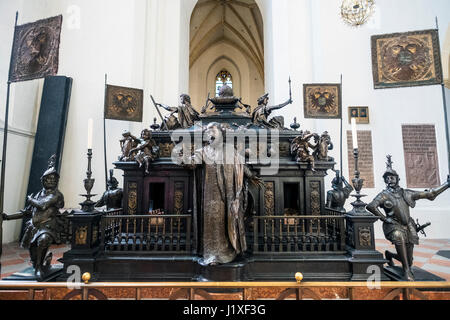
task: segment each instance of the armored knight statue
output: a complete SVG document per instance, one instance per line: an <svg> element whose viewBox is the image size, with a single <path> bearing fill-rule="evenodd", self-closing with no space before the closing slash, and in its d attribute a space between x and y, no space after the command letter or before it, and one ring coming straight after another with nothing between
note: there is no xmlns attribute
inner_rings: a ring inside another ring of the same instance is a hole
<svg viewBox="0 0 450 320"><path fill-rule="evenodd" d="M401 188L399 185L399 177L395 170L393 170L391 156L387 155L387 169L383 176L387 188L377 195L373 201L367 205L367 210L379 217L383 222L383 230L386 238L394 244L396 249L396 254L389 251L385 252L386 259L389 261L389 265L394 266L393 259L400 261L402 265L404 273L404 278L409 281L414 281L414 276L411 269L413 262L413 253L414 245L419 244L419 238L417 232L424 228L420 226L416 225L410 214L410 207L414 208L417 200L424 199L433 200L440 194L449 188L450 182L450 175L444 184L436 188L423 191L415 191ZM380 209L384 209L384 215Z"/></svg>
<svg viewBox="0 0 450 320"><path fill-rule="evenodd" d="M35 195L29 195L27 198L27 207L16 214L10 215L2 213L4 220L16 220L31 216L31 218L26 224L25 231L21 242L21 246L30 250L29 251L32 265L35 271L35 274L38 281L43 281L48 274L51 273L51 268L52 252L48 253L49 247L54 243L60 243L57 217L59 210L64 207L64 196L57 188L60 177L55 168L55 162L56 156L51 156L48 168L44 173L41 178L43 189Z"/></svg>
<svg viewBox="0 0 450 320"><path fill-rule="evenodd" d="M178 125L182 128L188 128L193 126L195 121L199 121L199 113L192 107L191 103L191 99L189 95L185 94L180 94L180 105L177 107L172 107L162 104L157 104L171 113L167 122L169 128L167 129L172 130L177 129ZM170 121L174 117L174 113L178 113L178 118L176 122L174 120Z"/></svg>
<svg viewBox="0 0 450 320"><path fill-rule="evenodd" d="M230 263L239 255L243 254L248 248L245 237L244 214L247 208L247 180L259 186L263 183L245 164L238 152L228 158L224 153L223 139L225 130L220 124L213 122L208 125L205 132L207 143L204 147L196 151L191 159L196 165L204 163L203 172L202 202L203 230L203 256L199 263L203 265L213 265Z"/></svg>
<svg viewBox="0 0 450 320"><path fill-rule="evenodd" d="M326 207L339 212L346 213L344 206L346 201L349 197L352 191L353 191L353 187L347 182L344 176L340 176L340 171L336 169L336 177L332 181L332 190L327 191L327 196Z"/></svg>
<svg viewBox="0 0 450 320"><path fill-rule="evenodd" d="M130 161L134 160L134 155L130 153L131 150L137 147L138 143L139 143L139 139L132 135L129 130L125 130L122 135L123 138L120 141L120 148L121 146L122 153L119 157L119 161Z"/></svg>
<svg viewBox="0 0 450 320"><path fill-rule="evenodd" d="M138 162L141 168L145 163L145 170L146 174L149 174L149 167L151 162L158 158L159 154L159 148L156 143L152 138L152 132L148 129L144 129L141 133L141 140L139 145L135 149L130 150L130 154L136 154L134 160Z"/></svg>
<svg viewBox="0 0 450 320"><path fill-rule="evenodd" d="M117 187L119 184L117 180L113 175L113 168L110 171L110 177L107 183L107 189L104 193L99 201L95 205L95 207L101 207L106 206L107 210L111 209L115 209L122 208L123 189Z"/></svg>
<svg viewBox="0 0 450 320"><path fill-rule="evenodd" d="M282 129L284 128L284 118L281 116L276 116L269 120L267 119L273 111L280 109L284 107L293 102L291 98L290 98L285 102L281 104L274 106L268 106L269 96L268 92L266 94L260 97L257 101L258 105L252 113L252 121L255 125L260 126L265 128Z"/></svg>
<svg viewBox="0 0 450 320"><path fill-rule="evenodd" d="M311 163L311 170L315 172L315 159L310 150L311 149L315 150L317 148L319 137L316 133L311 133L308 131L303 131L301 130L299 135L292 141L291 146L291 152L295 157L297 162L305 161ZM311 138L314 138L317 144L313 144L310 142Z"/></svg>

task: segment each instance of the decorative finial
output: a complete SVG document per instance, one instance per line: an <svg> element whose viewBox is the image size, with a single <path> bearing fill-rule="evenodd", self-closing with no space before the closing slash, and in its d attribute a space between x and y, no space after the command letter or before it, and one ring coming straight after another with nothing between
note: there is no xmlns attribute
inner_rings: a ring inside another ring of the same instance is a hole
<svg viewBox="0 0 450 320"><path fill-rule="evenodd" d="M49 158L48 163L48 169L53 168L55 166L56 160L56 154L54 154Z"/></svg>
<svg viewBox="0 0 450 320"><path fill-rule="evenodd" d="M293 122L290 126L293 130L297 131L298 128L300 128L300 124L298 122L297 124L297 119L298 118L294 117L294 124Z"/></svg>
<svg viewBox="0 0 450 320"><path fill-rule="evenodd" d="M82 279L86 285L87 284L88 284L91 279L91 274L88 272L87 272L82 275Z"/></svg>
<svg viewBox="0 0 450 320"><path fill-rule="evenodd" d="M392 157L391 155L387 155L386 169L391 169L392 171L393 167L392 169L393 160L392 162Z"/></svg>
<svg viewBox="0 0 450 320"><path fill-rule="evenodd" d="M303 274L301 272L297 272L295 275L295 277L297 284L300 284L303 279Z"/></svg>
<svg viewBox="0 0 450 320"><path fill-rule="evenodd" d="M156 116L153 120L154 122L150 127L151 129L155 131L159 129L160 127L159 123L158 125L157 123L157 119Z"/></svg>

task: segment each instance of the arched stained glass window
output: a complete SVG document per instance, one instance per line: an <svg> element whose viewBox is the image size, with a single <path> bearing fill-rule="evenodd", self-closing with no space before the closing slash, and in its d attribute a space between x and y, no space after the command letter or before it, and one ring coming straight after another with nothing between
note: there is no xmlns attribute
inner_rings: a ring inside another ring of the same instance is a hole
<svg viewBox="0 0 450 320"><path fill-rule="evenodd" d="M227 85L232 88L233 87L232 76L227 70L223 70L219 72L216 77L216 97L217 95L218 97L220 88L224 85Z"/></svg>

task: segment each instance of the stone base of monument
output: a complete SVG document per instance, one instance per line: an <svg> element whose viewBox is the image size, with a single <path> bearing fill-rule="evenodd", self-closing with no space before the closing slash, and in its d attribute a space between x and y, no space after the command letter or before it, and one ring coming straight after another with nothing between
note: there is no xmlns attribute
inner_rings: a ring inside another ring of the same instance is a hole
<svg viewBox="0 0 450 320"><path fill-rule="evenodd" d="M415 279L415 281L446 281L446 280L427 271L423 269L413 266L412 269L413 274ZM385 275L389 277L392 281L406 281L404 277L404 273L402 267L398 266L386 266L388 267L384 267L384 271Z"/></svg>
<svg viewBox="0 0 450 320"><path fill-rule="evenodd" d="M35 270L33 267L29 267L19 272L13 274L5 278L2 278L2 281L38 281L38 279L35 274ZM52 265L49 270L48 269L44 277L41 281L46 282L50 282L54 280L62 273L63 269L63 265L61 264L55 264L57 265Z"/></svg>
<svg viewBox="0 0 450 320"><path fill-rule="evenodd" d="M248 272L248 262L244 259L240 259L236 261L231 263L216 265L202 265L201 260L199 260L199 275L196 280L199 281L211 281L215 282L230 281L246 281L250 280Z"/></svg>

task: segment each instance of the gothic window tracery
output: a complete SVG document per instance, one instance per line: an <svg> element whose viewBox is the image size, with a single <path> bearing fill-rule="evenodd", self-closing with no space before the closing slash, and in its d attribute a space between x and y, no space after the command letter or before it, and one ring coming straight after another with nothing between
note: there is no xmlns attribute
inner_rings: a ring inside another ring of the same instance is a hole
<svg viewBox="0 0 450 320"><path fill-rule="evenodd" d="M233 83L232 76L227 70L223 70L219 72L216 77L216 95L217 97L219 95L219 91L222 86L227 85L233 88Z"/></svg>

